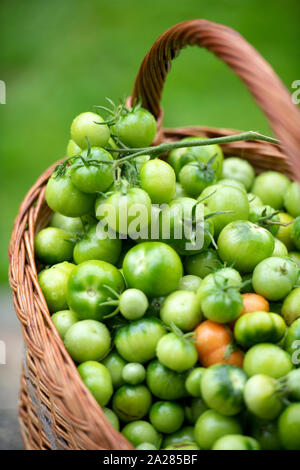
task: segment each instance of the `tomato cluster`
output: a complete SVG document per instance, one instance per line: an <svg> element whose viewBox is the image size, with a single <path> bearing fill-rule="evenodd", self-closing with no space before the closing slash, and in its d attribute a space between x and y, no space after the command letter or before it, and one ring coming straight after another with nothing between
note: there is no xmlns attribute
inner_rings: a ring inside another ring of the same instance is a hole
<svg viewBox="0 0 300 470"><path fill-rule="evenodd" d="M170 150L167 162L151 156L150 145L155 137L156 125L154 117L138 105L130 110L125 107L116 108L114 116L106 120L96 113L81 113L72 123L66 161L55 169L46 187L46 200L53 213L49 225L35 236L35 253L41 267L38 278L55 326L87 387L96 399L110 423L138 449L212 449L217 450L300 449L300 359L300 234L300 185L274 170L256 176L250 163L237 157L223 158L222 148L215 144L201 145L201 138L184 138L181 148ZM192 230L178 238L175 234L184 227L186 213ZM169 234L163 228L164 217L170 221ZM200 247L195 241L201 230L204 239ZM156 222L156 235L145 231ZM135 226L136 205L142 214ZM198 208L203 212L202 224L198 223ZM118 217L109 220L111 210ZM133 147L138 155L131 157Z"/></svg>

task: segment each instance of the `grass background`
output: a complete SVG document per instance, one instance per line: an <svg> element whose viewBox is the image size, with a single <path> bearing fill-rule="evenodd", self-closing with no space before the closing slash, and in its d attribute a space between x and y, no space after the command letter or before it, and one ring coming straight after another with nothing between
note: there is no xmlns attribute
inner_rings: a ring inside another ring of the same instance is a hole
<svg viewBox="0 0 300 470"><path fill-rule="evenodd" d="M0 0L0 79L7 83L7 105L0 105L0 154L1 182L0 189L1 219L0 242L0 282L7 281L7 247L14 217L25 194L41 173L51 164L63 156L69 135L70 122L77 114L90 109L95 104L102 104L106 95L115 100L131 92L137 70L145 54L159 34L177 22L195 18L203 18L223 23L236 29L250 41L271 64L289 89L293 81L300 78L300 0L187 0L183 2L166 0ZM162 104L165 110L165 125L170 126L197 124L270 132L264 117L238 79L219 61L205 51L189 47L175 60L165 88Z"/></svg>

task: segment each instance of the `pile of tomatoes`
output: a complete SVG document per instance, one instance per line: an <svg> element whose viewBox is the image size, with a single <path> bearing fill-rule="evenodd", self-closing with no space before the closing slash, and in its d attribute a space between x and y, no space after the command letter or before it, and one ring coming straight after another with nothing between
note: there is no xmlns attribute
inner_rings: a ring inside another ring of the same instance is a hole
<svg viewBox="0 0 300 470"><path fill-rule="evenodd" d="M123 108L105 122L96 112L81 113L72 123L66 161L56 168L47 184L46 200L53 213L49 225L36 235L35 249L39 270L38 279L54 323L85 384L97 401L107 419L138 449L254 449L300 449L300 355L300 184L273 170L256 176L249 162L236 157L224 158L219 145L189 145L194 138L183 139L181 148L171 150L166 161L143 154L128 159L131 149L149 148L156 134L155 118L147 111L137 106L131 110ZM142 205L151 222L156 205L163 204L169 217L171 230L169 238L159 230L157 239L134 237L130 230L130 208L137 203ZM188 208L194 218L197 206L204 211L203 247L193 245L194 236L178 239L173 235L183 219L174 216ZM119 218L108 224L109 237L101 221L103 205L114 208ZM124 157L127 163L113 165Z"/></svg>

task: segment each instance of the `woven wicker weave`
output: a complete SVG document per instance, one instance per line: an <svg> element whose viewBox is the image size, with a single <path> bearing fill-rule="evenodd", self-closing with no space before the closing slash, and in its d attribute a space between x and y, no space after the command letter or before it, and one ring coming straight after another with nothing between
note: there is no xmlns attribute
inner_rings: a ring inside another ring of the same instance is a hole
<svg viewBox="0 0 300 470"><path fill-rule="evenodd" d="M37 271L34 256L34 236L49 220L50 212L45 202L45 185L56 164L45 172L31 189L20 206L19 213L15 221L9 249L10 269L9 273L16 313L20 321L25 343L24 368L21 380L20 408L19 417L25 449L128 449L132 448L122 435L115 431L106 420L99 406L84 385L53 324L44 298L37 280ZM196 45L207 48L230 66L243 81L265 113L274 132L284 145L283 149L276 145L260 141L231 143L222 146L225 155L238 155L250 161L258 171L266 169L276 169L300 181L300 114L289 94L268 64L239 34L227 27L203 20L193 20L176 25L159 37L141 65L131 98L142 97L143 105L155 115L158 121L157 142L178 139L188 135L225 136L238 131L200 127L191 127L176 129L163 129L160 100L165 78L170 68L171 61L185 45Z"/></svg>

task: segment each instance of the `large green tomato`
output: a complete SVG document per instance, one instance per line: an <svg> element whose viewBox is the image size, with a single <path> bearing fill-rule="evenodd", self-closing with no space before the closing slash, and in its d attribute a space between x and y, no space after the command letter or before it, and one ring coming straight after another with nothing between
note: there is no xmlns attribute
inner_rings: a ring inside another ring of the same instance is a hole
<svg viewBox="0 0 300 470"><path fill-rule="evenodd" d="M48 269L42 270L38 275L38 280L42 291L48 306L50 313L55 312L66 309L68 308L67 297L67 286L70 275L74 268L74 264L67 262L63 262L53 266Z"/></svg>
<svg viewBox="0 0 300 470"><path fill-rule="evenodd" d="M74 242L70 234L58 228L52 227L48 227L43 229L36 235L35 240L35 252L40 261L47 265L59 263L65 261L71 261L73 257Z"/></svg>
<svg viewBox="0 0 300 470"><path fill-rule="evenodd" d="M133 109L128 113L120 116L115 126L115 131L118 138L127 146L132 147L140 148L149 146L153 141L155 137L157 128L155 118L148 110L141 108Z"/></svg>
<svg viewBox="0 0 300 470"><path fill-rule="evenodd" d="M124 259L123 266L123 270L127 285L141 290L149 297L156 297L163 296L168 294L176 289L183 273L183 269L181 261L177 253L170 247L166 244L159 242L143 242L129 250Z"/></svg>
<svg viewBox="0 0 300 470"><path fill-rule="evenodd" d="M236 322L234 328L234 335L236 342L246 348L258 343L265 342L278 343L284 335L286 330L286 325L283 319L280 315L273 313L261 311L248 313L241 316Z"/></svg>
<svg viewBox="0 0 300 470"><path fill-rule="evenodd" d="M115 337L115 343L117 351L123 358L129 362L133 362L144 363L154 358L156 354L156 347L161 337L167 333L163 325L158 319L150 317L146 317L139 320L134 321L123 327L118 330Z"/></svg>
<svg viewBox="0 0 300 470"><path fill-rule="evenodd" d="M122 241L117 238L111 238L105 231L101 223L91 227L83 238L76 243L73 255L75 264L79 264L85 261L92 260L101 260L115 265L120 255L122 247Z"/></svg>
<svg viewBox="0 0 300 470"><path fill-rule="evenodd" d="M146 386L142 385L131 385L127 384L120 387L115 393L113 397L112 404L114 411L123 422L135 421L144 417L148 412L151 406L152 402L152 397L150 392Z"/></svg>
<svg viewBox="0 0 300 470"><path fill-rule="evenodd" d="M283 208L284 197L288 189L290 184L290 180L284 175L278 172L274 171L267 171L257 176L255 180L251 191L261 199L263 203L272 207L277 210Z"/></svg>
<svg viewBox="0 0 300 470"><path fill-rule="evenodd" d="M217 285L213 287L203 295L201 294L201 309L205 317L210 320L220 323L227 323L233 321L239 317L243 309L243 299L237 288L229 288L225 284L221 285ZM198 292L202 292L201 285Z"/></svg>
<svg viewBox="0 0 300 470"><path fill-rule="evenodd" d="M170 332L162 337L157 344L156 353L158 360L164 365L172 370L174 370L177 372L182 372L192 368L196 363L198 359L197 351L193 343L189 340L172 332Z"/></svg>
<svg viewBox="0 0 300 470"><path fill-rule="evenodd" d="M278 426L280 439L285 449L290 450L300 450L300 403L296 403L288 406L282 413L279 418Z"/></svg>
<svg viewBox="0 0 300 470"><path fill-rule="evenodd" d="M210 161L212 161L211 168L216 171L217 179L221 179L220 178L222 174L223 162L223 153L221 147L216 144L211 145L195 146L191 147L187 146L184 153L183 151L180 158L180 163L181 167L190 162L196 159L200 162L206 164ZM189 137L182 139L182 143L186 141L188 146L188 141L203 139L207 138L198 136L196 137Z"/></svg>
<svg viewBox="0 0 300 470"><path fill-rule="evenodd" d="M160 315L161 319L166 325L170 326L174 323L179 328L184 331L190 331L201 322L202 316L199 298L197 294L191 291L177 290L168 296L165 300L161 308Z"/></svg>
<svg viewBox="0 0 300 470"><path fill-rule="evenodd" d="M296 264L292 260L279 257L269 257L260 262L255 268L253 272L252 282L255 292L263 296L269 300L274 301L280 300L287 296L290 293L296 282L298 274L298 269Z"/></svg>
<svg viewBox="0 0 300 470"><path fill-rule="evenodd" d="M237 451L244 450L248 451L251 450L260 450L260 446L258 442L254 438L247 436L235 434L236 435L230 435L224 436L217 440L213 446L211 450L239 450Z"/></svg>
<svg viewBox="0 0 300 470"><path fill-rule="evenodd" d="M287 190L284 196L284 205L288 213L295 217L296 217L300 216L300 184L297 182L292 182L287 189Z"/></svg>
<svg viewBox="0 0 300 470"><path fill-rule="evenodd" d="M218 239L218 253L222 260L228 264L226 265L233 265L238 270L244 272L251 272L258 263L264 259L272 256L275 244L274 239L270 232L263 228L248 221L234 221L227 225L221 232Z"/></svg>
<svg viewBox="0 0 300 470"><path fill-rule="evenodd" d="M78 366L78 371L83 381L101 407L105 406L109 401L113 393L113 389L110 375L108 371L104 365L98 362L94 361L88 361L83 363Z"/></svg>
<svg viewBox="0 0 300 470"><path fill-rule="evenodd" d="M203 279L209 274L213 272L217 269L221 267L222 265L221 261L216 251L210 248L199 253L195 255L187 256L184 261L184 268L186 273L192 275L198 276Z"/></svg>
<svg viewBox="0 0 300 470"><path fill-rule="evenodd" d="M158 361L154 360L155 361L150 362L147 368L146 377L147 385L150 390L154 396L163 400L176 400L184 397L187 393L185 387L185 375L176 372L166 367Z"/></svg>
<svg viewBox="0 0 300 470"><path fill-rule="evenodd" d="M117 292L121 292L124 288L124 281L122 275L118 269L112 265L104 261L94 260L90 260L77 265L72 272L69 278L67 292L67 298L69 307L77 314L80 319L91 319L100 320L106 315L112 312L114 307L109 305L100 305L112 297L110 287Z"/></svg>
<svg viewBox="0 0 300 470"><path fill-rule="evenodd" d="M242 434L242 430L241 426L239 422L235 417L229 416L225 416L216 411L211 409L204 412L198 419L195 425L194 431L195 435L195 439L198 445L203 449L208 450L212 449L216 441L222 437L227 435L236 434Z"/></svg>
<svg viewBox="0 0 300 470"><path fill-rule="evenodd" d="M280 414L283 406L280 395L276 391L277 381L273 378L267 375L261 374L256 374L247 381L244 392L244 396L245 402L249 411L259 418L273 420Z"/></svg>
<svg viewBox="0 0 300 470"><path fill-rule="evenodd" d="M224 415L231 416L237 414L242 410L244 405L243 394L244 388L247 381L247 377L244 371L237 367L226 364L217 364L208 368L202 377L200 386L201 390L201 394L208 407L218 411L219 412Z"/></svg>
<svg viewBox="0 0 300 470"><path fill-rule="evenodd" d="M252 187L255 176L254 170L251 164L245 160L237 157L229 157L224 160L223 164L223 168L222 177L232 179L242 183L245 187L248 192Z"/></svg>
<svg viewBox="0 0 300 470"><path fill-rule="evenodd" d="M156 158L147 162L141 167L140 174L140 181L142 189L146 191L150 197L153 204L158 204L169 203L174 197L176 186L176 176L172 167L167 163L162 160Z"/></svg>
<svg viewBox="0 0 300 470"><path fill-rule="evenodd" d="M217 236L227 224L236 220L247 220L249 213L249 204L247 194L243 191L236 187L230 186L226 186L221 184L217 184L208 187L203 191L198 199L206 205L211 213L218 211L227 211L227 213L216 215L213 219L216 234Z"/></svg>
<svg viewBox="0 0 300 470"><path fill-rule="evenodd" d="M72 139L80 148L85 149L88 147L88 142L91 147L97 146L100 147L105 147L110 137L110 132L108 126L105 124L101 124L104 120L100 115L90 112L85 112L78 115L73 121L71 127L71 135Z"/></svg>
<svg viewBox="0 0 300 470"><path fill-rule="evenodd" d="M262 343L251 347L247 352L244 359L243 368L247 375L250 377L257 374L263 374L275 378L279 378L285 375L293 369L293 365L291 357L286 351L282 350L279 346L269 343Z"/></svg>
<svg viewBox="0 0 300 470"><path fill-rule="evenodd" d="M298 288L293 289L290 293L285 299L282 306L281 313L287 324L290 325L296 320L300 317L300 287L296 287Z"/></svg>

